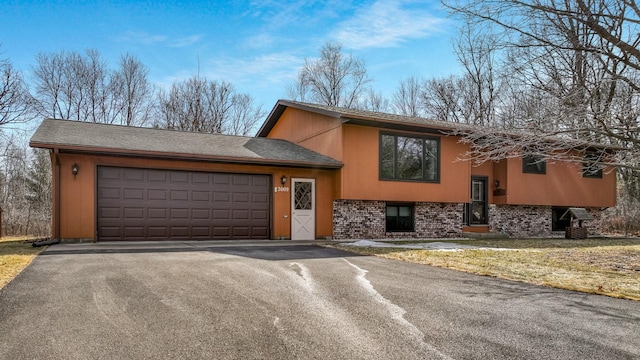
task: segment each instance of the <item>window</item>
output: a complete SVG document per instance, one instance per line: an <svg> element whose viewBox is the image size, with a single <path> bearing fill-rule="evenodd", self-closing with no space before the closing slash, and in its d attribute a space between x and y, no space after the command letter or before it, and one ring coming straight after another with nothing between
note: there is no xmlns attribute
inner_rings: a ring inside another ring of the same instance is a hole
<svg viewBox="0 0 640 360"><path fill-rule="evenodd" d="M414 232L413 212L414 208L413 204L395 204L391 205L386 205L386 232Z"/></svg>
<svg viewBox="0 0 640 360"><path fill-rule="evenodd" d="M584 155L583 168L583 177L592 178L602 178L603 174L602 165L600 161L600 157L598 153L587 153Z"/></svg>
<svg viewBox="0 0 640 360"><path fill-rule="evenodd" d="M568 219L564 219L560 220L560 217L569 209L566 207L553 207L552 210L552 231L564 231L570 224L570 220Z"/></svg>
<svg viewBox="0 0 640 360"><path fill-rule="evenodd" d="M435 137L423 137L405 136L382 133L380 139L380 178L384 180L395 180L412 181L435 182L439 182L439 138Z"/></svg>
<svg viewBox="0 0 640 360"><path fill-rule="evenodd" d="M546 160L543 156L537 155L523 155L523 173L540 174L546 174Z"/></svg>

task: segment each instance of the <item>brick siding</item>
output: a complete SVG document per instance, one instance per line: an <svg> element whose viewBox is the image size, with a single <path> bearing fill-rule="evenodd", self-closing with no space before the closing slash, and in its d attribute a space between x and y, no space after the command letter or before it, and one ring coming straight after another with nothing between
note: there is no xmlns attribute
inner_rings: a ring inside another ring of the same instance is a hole
<svg viewBox="0 0 640 360"><path fill-rule="evenodd" d="M336 200L333 203L333 238L338 240L343 239L378 239L425 238L445 238L458 237L462 235L464 203L438 203L418 202L414 204L414 232L386 232L386 222L385 218L386 201ZM489 209L489 228L491 232L505 233L512 237L538 237L565 236L563 231L552 231L552 206L500 205L490 204ZM586 223L589 228L589 235L599 234L601 227L600 223L601 213L600 209L588 209L595 219Z"/></svg>
<svg viewBox="0 0 640 360"><path fill-rule="evenodd" d="M414 232L386 232L386 222L385 218L386 202L382 201L337 200L333 201L333 239L372 239L395 238L441 238L461 236L461 231L463 204L451 203L433 203L419 202L414 204Z"/></svg>

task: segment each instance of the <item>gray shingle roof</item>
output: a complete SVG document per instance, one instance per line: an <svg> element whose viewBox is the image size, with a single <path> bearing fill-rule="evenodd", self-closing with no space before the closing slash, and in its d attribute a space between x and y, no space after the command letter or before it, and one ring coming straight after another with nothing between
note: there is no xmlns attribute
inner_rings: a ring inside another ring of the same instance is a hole
<svg viewBox="0 0 640 360"><path fill-rule="evenodd" d="M386 113L363 110L343 108L325 105L308 103L288 100L279 100L276 104L259 131L257 136L267 136L269 132L287 107L291 107L321 114L332 117L339 118L346 122L377 126L387 126L414 127L444 131L459 130L469 130L475 128L470 125L437 120Z"/></svg>
<svg viewBox="0 0 640 360"><path fill-rule="evenodd" d="M121 154L131 154L145 156L198 159L203 160L312 167L337 168L342 166L341 162L285 140L187 132L168 130L92 123L64 120L45 119L30 139L30 146L41 148L56 148L63 150Z"/></svg>
<svg viewBox="0 0 640 360"><path fill-rule="evenodd" d="M477 133L481 135L488 132L500 134L510 137L535 137L537 141L541 139L552 143L561 141L568 146L576 148L592 148L614 150L625 150L622 148L580 140L575 140L547 135L541 135L525 131L521 129L507 130L468 124L386 113L371 111L345 108L287 100L279 100L256 135L260 137L266 137L287 107L291 107L340 119L344 123L348 123L362 125L439 134Z"/></svg>

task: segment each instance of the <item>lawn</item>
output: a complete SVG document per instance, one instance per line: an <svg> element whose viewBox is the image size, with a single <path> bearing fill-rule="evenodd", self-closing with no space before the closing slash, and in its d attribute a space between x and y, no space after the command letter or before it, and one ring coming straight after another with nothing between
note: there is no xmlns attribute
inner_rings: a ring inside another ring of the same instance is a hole
<svg viewBox="0 0 640 360"><path fill-rule="evenodd" d="M31 262L45 247L34 248L32 245L33 237L4 237L0 239L0 289L4 287L7 284L27 266L31 263Z"/></svg>
<svg viewBox="0 0 640 360"><path fill-rule="evenodd" d="M412 250L393 248L364 248L338 245L339 249L370 255L453 269L478 274L548 286L635 300L640 300L640 239L599 239L577 240L555 239L501 239L499 240L462 240L455 243L487 247L492 249L446 251L430 250Z"/></svg>

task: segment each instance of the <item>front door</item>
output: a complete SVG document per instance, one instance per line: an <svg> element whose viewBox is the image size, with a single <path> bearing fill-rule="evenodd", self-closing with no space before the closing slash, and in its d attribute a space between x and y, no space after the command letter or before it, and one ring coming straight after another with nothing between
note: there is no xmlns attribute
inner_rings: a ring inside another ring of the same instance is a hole
<svg viewBox="0 0 640 360"><path fill-rule="evenodd" d="M315 240L315 179L297 179L295 178L291 180L293 189L291 198L292 202L291 206L292 210L292 218L291 240Z"/></svg>
<svg viewBox="0 0 640 360"><path fill-rule="evenodd" d="M469 225L486 225L488 222L488 185L487 187L488 177L473 176L471 180L471 200L470 204L467 204L467 219Z"/></svg>

